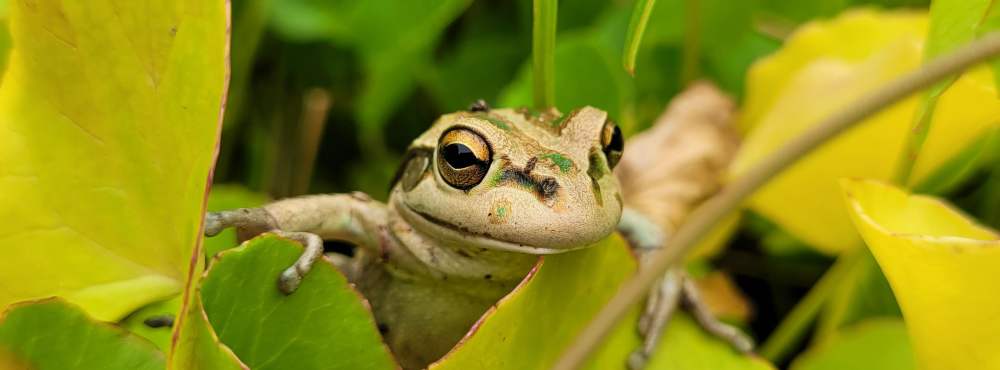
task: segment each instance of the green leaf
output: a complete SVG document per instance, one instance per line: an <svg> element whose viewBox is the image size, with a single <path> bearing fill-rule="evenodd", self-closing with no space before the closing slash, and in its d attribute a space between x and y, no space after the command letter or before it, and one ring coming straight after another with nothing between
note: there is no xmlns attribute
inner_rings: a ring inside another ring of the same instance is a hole
<svg viewBox="0 0 1000 370"><path fill-rule="evenodd" d="M198 240L205 191L217 142L227 71L227 15L225 1L101 1L71 2L42 0L11 2L11 33L14 44L0 93L0 220L0 254L0 307L21 300L59 294L100 320L115 320L145 304L179 293L188 269L192 249Z"/></svg>
<svg viewBox="0 0 1000 370"><path fill-rule="evenodd" d="M979 23L993 0L937 0L932 3L930 10L930 23L924 49L924 60L930 60L947 53L968 42L974 38ZM910 183L911 173L930 130L931 122L939 98L959 76L953 76L935 84L925 92L913 120L913 124L907 135L904 150L904 160L899 162L894 176L895 182L906 185Z"/></svg>
<svg viewBox="0 0 1000 370"><path fill-rule="evenodd" d="M152 303L130 314L120 322L120 325L132 333L148 340L155 344L161 351L166 352L170 351L172 331L171 325L163 325L155 327L145 324L146 320L152 320L175 319L180 310L181 302L181 296L179 295L168 300Z"/></svg>
<svg viewBox="0 0 1000 370"><path fill-rule="evenodd" d="M302 247L291 241L273 236L264 236L253 239L240 247L220 254L207 273L200 289L207 318L223 343L233 350L241 360L255 370L276 369L395 369L396 365L381 339L371 314L357 292L352 289L344 276L325 260L318 261L293 294L287 296L278 291L276 283L281 271L292 264L302 252Z"/></svg>
<svg viewBox="0 0 1000 370"><path fill-rule="evenodd" d="M469 4L471 0L430 0L410 1L376 0L352 2L304 0L289 0L275 3L273 7L273 23L279 33L296 40L327 40L355 48L359 55L365 75L365 82L360 92L355 113L361 124L359 134L364 148L371 154L382 154L384 147L381 137L383 127L394 109L414 90L416 78L427 68L434 45L446 27Z"/></svg>
<svg viewBox="0 0 1000 370"><path fill-rule="evenodd" d="M11 306L0 320L0 352L13 358L14 362L23 365L25 369L40 370L91 369L118 370L159 370L165 367L163 355L149 342L130 334L115 326L95 321L87 316L82 310L59 299L47 299L33 302L24 302Z"/></svg>
<svg viewBox="0 0 1000 370"><path fill-rule="evenodd" d="M813 347L794 360L790 370L910 370L917 369L913 352L905 326L901 319L870 319L843 330L836 336Z"/></svg>
<svg viewBox="0 0 1000 370"><path fill-rule="evenodd" d="M230 184L212 185L208 198L207 207L207 211L218 211L261 206L270 200L267 195L252 191L240 185ZM210 258L223 250L238 246L236 231L230 228L213 237L207 237L203 240L205 255Z"/></svg>
<svg viewBox="0 0 1000 370"><path fill-rule="evenodd" d="M837 335L842 328L872 317L901 317L900 310L888 282L870 252L860 250L857 262L849 266L850 271L845 272L845 276L838 282L832 293L824 304L823 311L815 330L814 340L822 341Z"/></svg>

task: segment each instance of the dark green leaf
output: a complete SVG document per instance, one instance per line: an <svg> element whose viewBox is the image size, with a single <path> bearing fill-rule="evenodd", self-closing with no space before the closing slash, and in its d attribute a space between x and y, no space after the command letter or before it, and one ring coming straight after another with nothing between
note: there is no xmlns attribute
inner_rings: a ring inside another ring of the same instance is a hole
<svg viewBox="0 0 1000 370"><path fill-rule="evenodd" d="M95 321L87 316L82 310L59 299L48 299L12 305L0 320L0 352L33 370L99 369L108 370L162 370L165 366L164 356L149 342L112 325Z"/></svg>

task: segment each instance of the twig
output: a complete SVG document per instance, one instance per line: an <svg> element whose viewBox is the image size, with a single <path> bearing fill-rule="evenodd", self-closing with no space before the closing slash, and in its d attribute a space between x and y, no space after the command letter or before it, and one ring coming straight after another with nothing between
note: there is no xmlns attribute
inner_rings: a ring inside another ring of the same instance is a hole
<svg viewBox="0 0 1000 370"><path fill-rule="evenodd" d="M535 109L542 110L555 106L555 43L557 19L557 0L534 0L533 11L533 28L532 49L533 67L532 74L534 89L533 96Z"/></svg>

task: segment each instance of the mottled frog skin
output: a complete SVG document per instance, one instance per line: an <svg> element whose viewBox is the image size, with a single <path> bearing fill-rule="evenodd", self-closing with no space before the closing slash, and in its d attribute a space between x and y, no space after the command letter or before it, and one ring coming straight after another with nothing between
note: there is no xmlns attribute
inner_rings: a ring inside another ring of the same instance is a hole
<svg viewBox="0 0 1000 370"><path fill-rule="evenodd" d="M379 203L360 193L307 196L279 201L263 207L208 214L207 227L209 235L228 226L237 226L244 237L270 230L303 242L308 250L281 278L281 288L290 293L321 252L321 239L345 240L359 247L354 259L331 256L369 301L384 338L404 368L420 368L441 357L461 339L475 321L525 276L541 254L551 254L587 247L614 232L622 214L623 205L617 180L611 171L623 153L621 132L604 111L587 106L563 115L554 110L538 113L523 109L490 109L480 104L466 111L444 115L410 145L394 181L387 205Z"/></svg>

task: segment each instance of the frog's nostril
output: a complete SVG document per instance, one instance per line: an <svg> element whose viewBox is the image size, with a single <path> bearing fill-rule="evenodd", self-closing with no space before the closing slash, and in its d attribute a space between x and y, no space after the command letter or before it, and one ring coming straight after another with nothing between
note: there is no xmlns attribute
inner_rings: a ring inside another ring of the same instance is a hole
<svg viewBox="0 0 1000 370"><path fill-rule="evenodd" d="M539 184L539 189L541 197L546 200L554 198L559 186L557 181L554 178L548 177L542 180Z"/></svg>

